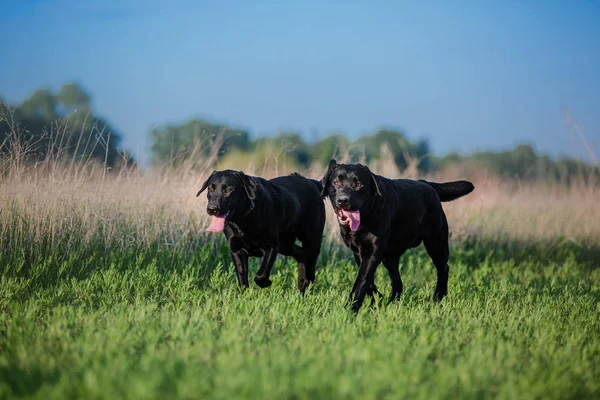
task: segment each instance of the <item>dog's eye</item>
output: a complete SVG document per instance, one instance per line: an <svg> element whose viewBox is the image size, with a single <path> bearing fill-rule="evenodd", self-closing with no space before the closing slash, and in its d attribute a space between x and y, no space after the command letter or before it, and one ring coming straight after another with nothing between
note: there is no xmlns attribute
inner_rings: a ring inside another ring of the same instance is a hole
<svg viewBox="0 0 600 400"><path fill-rule="evenodd" d="M208 191L210 192L214 192L215 189L213 185L211 185L210 187L209 185Z"/></svg>
<svg viewBox="0 0 600 400"><path fill-rule="evenodd" d="M352 188L357 189L361 188L362 186L361 182L357 180L352 183Z"/></svg>
<svg viewBox="0 0 600 400"><path fill-rule="evenodd" d="M334 179L336 180L332 180L334 181L332 182L334 186L335 187L339 186L339 181L338 179Z"/></svg>
<svg viewBox="0 0 600 400"><path fill-rule="evenodd" d="M227 186L224 190L224 193L227 194L228 194L232 192L232 189L228 187Z"/></svg>

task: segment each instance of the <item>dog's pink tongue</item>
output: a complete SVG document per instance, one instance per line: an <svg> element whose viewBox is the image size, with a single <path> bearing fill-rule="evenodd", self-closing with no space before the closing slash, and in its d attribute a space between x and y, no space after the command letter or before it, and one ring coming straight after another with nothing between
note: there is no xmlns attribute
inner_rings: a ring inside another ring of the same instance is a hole
<svg viewBox="0 0 600 400"><path fill-rule="evenodd" d="M219 232L223 231L225 223L225 217L221 216L213 216L210 225L207 229L207 231L212 232Z"/></svg>
<svg viewBox="0 0 600 400"><path fill-rule="evenodd" d="M350 228L352 232L357 231L360 225L360 213L357 209L357 211L348 211L342 210L343 214L350 220Z"/></svg>

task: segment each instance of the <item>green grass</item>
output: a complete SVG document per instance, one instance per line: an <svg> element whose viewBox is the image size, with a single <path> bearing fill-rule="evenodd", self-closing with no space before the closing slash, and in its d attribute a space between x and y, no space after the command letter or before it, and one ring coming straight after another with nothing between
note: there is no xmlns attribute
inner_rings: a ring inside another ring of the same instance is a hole
<svg viewBox="0 0 600 400"><path fill-rule="evenodd" d="M434 269L422 248L407 253L401 261L405 290L400 301L389 306L366 303L356 318L344 305L356 273L350 254L337 243L325 245L320 259L317 282L303 298L296 290L296 263L278 257L271 289L239 290L224 242L202 236L171 247L161 240L149 245L109 243L99 237L79 238L76 232L34 242L23 229L0 236L0 398L215 398L219 399L408 398L598 398L600 394L600 265L598 253L567 243L553 245L503 242L471 242L452 249L449 295L439 306L431 301L435 280ZM383 268L378 269L377 284L385 296L389 293L389 280Z"/></svg>

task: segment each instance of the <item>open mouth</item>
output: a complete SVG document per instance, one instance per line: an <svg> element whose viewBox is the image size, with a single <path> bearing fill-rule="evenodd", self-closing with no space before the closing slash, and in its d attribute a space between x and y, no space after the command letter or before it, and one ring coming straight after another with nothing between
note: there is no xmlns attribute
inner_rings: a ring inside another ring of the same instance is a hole
<svg viewBox="0 0 600 400"><path fill-rule="evenodd" d="M338 220L342 225L346 225L350 224L350 219L345 215L341 209L337 209L336 212L338 219Z"/></svg>
<svg viewBox="0 0 600 400"><path fill-rule="evenodd" d="M223 231L225 225L229 220L230 216L233 214L231 209L226 214L212 217L211 222L208 228L207 227L207 231L212 232L219 232Z"/></svg>
<svg viewBox="0 0 600 400"><path fill-rule="evenodd" d="M337 209L335 210L339 223L342 225L349 225L352 232L358 230L360 223L360 211L356 210L357 211L349 211L341 209Z"/></svg>

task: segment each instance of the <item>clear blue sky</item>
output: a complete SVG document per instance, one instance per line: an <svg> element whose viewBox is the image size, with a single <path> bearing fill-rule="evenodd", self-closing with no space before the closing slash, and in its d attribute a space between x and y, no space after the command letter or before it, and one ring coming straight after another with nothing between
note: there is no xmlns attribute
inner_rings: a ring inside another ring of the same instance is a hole
<svg viewBox="0 0 600 400"><path fill-rule="evenodd" d="M237 1L158 1L0 0L0 15L2 58L0 65L0 96L17 103L39 87L59 88L63 82L77 80L92 94L95 110L123 132L125 145L144 159L150 126L183 121L196 115L250 129L253 135L272 134L284 128L300 131L310 140L336 129L354 137L382 126L400 127L413 139L428 137L435 153L507 148L519 142L530 142L541 152L573 154L573 147L560 107L566 103L592 143L600 144L600 3L587 1L474 2L332 1Z"/></svg>

